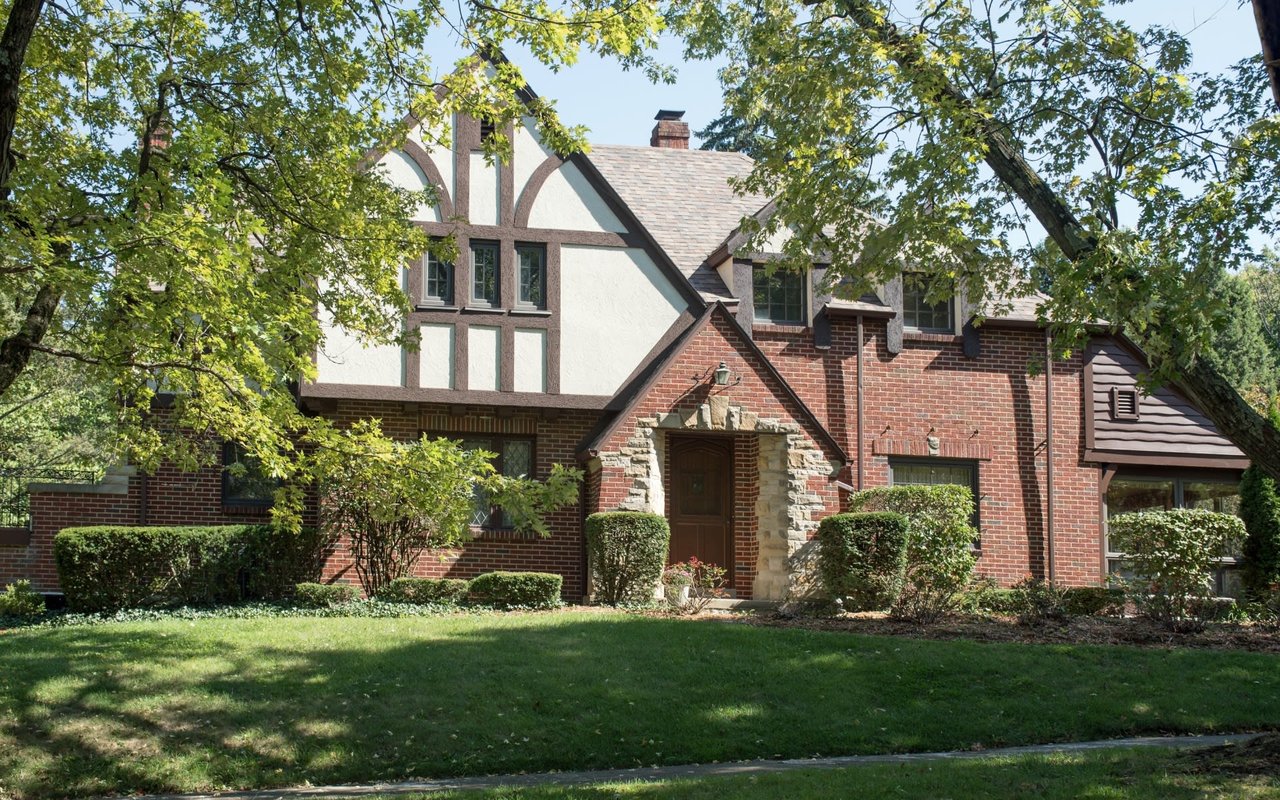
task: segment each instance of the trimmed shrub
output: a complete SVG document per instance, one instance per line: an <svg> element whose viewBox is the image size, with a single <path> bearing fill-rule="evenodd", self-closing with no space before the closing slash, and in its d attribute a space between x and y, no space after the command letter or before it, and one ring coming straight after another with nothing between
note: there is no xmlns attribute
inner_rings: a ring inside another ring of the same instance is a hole
<svg viewBox="0 0 1280 800"><path fill-rule="evenodd" d="M69 609L96 612L151 606L196 605L235 602L248 598L279 599L290 596L297 582L317 578L333 541L311 530L294 533L269 525L236 525L228 526L173 526L167 527L101 526L64 529L54 537L54 557Z"/></svg>
<svg viewBox="0 0 1280 800"><path fill-rule="evenodd" d="M1241 515L1246 531L1242 549L1243 561L1242 578L1245 596L1256 603L1267 599L1280 581L1280 494L1273 479L1257 466L1250 466L1244 473L1241 484Z"/></svg>
<svg viewBox="0 0 1280 800"><path fill-rule="evenodd" d="M911 485L875 488L856 493L851 497L851 510L893 512L906 516L909 524L903 587L889 611L896 617L922 622L934 621L957 607L961 593L971 580L976 557L971 547L979 535L971 523L975 501L968 487L956 485Z"/></svg>
<svg viewBox="0 0 1280 800"><path fill-rule="evenodd" d="M294 601L301 606L311 608L326 608L354 601L357 596L356 587L344 584L326 584L311 582L301 582L294 587Z"/></svg>
<svg viewBox="0 0 1280 800"><path fill-rule="evenodd" d="M483 574L471 580L469 597L476 602L501 608L518 607L540 609L559 606L563 578L557 574L530 572L506 572L500 571Z"/></svg>
<svg viewBox="0 0 1280 800"><path fill-rule="evenodd" d="M24 618L40 616L45 610L45 602L43 596L33 590L28 580L20 580L6 586L4 592L0 594L0 617Z"/></svg>
<svg viewBox="0 0 1280 800"><path fill-rule="evenodd" d="M909 522L904 515L888 512L834 514L825 518L819 524L817 536L819 546L818 563L819 576L828 595L833 599L841 599L849 610L878 610L890 608L901 592L906 563Z"/></svg>
<svg viewBox="0 0 1280 800"><path fill-rule="evenodd" d="M1098 586L1077 586L1065 589L1063 598L1065 611L1072 616L1118 616L1124 613L1125 597L1123 590Z"/></svg>
<svg viewBox="0 0 1280 800"><path fill-rule="evenodd" d="M1165 511L1123 514L1109 520L1110 537L1119 551L1124 552L1134 578L1124 581L1127 595L1141 614L1174 629L1194 628L1207 602L1213 597L1210 567L1224 552L1228 543L1244 536L1244 526L1240 519L1232 515L1197 509L1176 509Z"/></svg>
<svg viewBox="0 0 1280 800"><path fill-rule="evenodd" d="M1029 576L1011 587L1011 595L1013 603L1013 612L1021 625L1039 625L1048 622L1065 622L1069 616L1066 603L1066 590L1042 579Z"/></svg>
<svg viewBox="0 0 1280 800"><path fill-rule="evenodd" d="M240 538L244 545L243 578L243 599L279 600L291 597L298 583L317 582L321 576L325 562L333 550L335 539L321 530L306 528L296 532L272 525L240 525Z"/></svg>
<svg viewBox="0 0 1280 800"><path fill-rule="evenodd" d="M384 602L426 605L431 604L456 605L466 600L469 590L469 581L456 579L401 578L390 581L375 598Z"/></svg>
<svg viewBox="0 0 1280 800"><path fill-rule="evenodd" d="M594 513L586 520L586 539L593 586L599 601L612 605L627 602L643 602L652 598L654 590L662 577L670 540L670 530L667 520L660 515L640 512L619 511Z"/></svg>
<svg viewBox="0 0 1280 800"><path fill-rule="evenodd" d="M1016 603L1014 590L1000 587L994 579L987 577L980 577L975 579L962 595L958 603L958 609L966 613L985 614L1012 615L1016 614Z"/></svg>

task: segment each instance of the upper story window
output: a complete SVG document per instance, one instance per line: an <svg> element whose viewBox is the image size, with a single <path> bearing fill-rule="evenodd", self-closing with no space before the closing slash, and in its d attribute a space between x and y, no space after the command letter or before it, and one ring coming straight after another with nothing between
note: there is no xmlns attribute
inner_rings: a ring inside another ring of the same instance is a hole
<svg viewBox="0 0 1280 800"><path fill-rule="evenodd" d="M519 289L517 301L519 305L542 309L546 308L546 252L544 246L523 244L516 247L516 252L519 272L518 279Z"/></svg>
<svg viewBox="0 0 1280 800"><path fill-rule="evenodd" d="M441 260L429 251L424 258L425 275L424 273L423 301L429 304L438 305L453 305L453 264Z"/></svg>
<svg viewBox="0 0 1280 800"><path fill-rule="evenodd" d="M753 271L754 320L758 322L802 325L806 322L805 307L804 275L788 270L776 270L771 273L763 267L756 267Z"/></svg>
<svg viewBox="0 0 1280 800"><path fill-rule="evenodd" d="M948 298L936 303L927 302L927 279L919 273L905 273L903 277L903 322L905 328L922 332L953 333L955 329L954 308L954 298Z"/></svg>
<svg viewBox="0 0 1280 800"><path fill-rule="evenodd" d="M495 242L471 242L472 277L472 291L471 304L479 306L499 306L499 245Z"/></svg>

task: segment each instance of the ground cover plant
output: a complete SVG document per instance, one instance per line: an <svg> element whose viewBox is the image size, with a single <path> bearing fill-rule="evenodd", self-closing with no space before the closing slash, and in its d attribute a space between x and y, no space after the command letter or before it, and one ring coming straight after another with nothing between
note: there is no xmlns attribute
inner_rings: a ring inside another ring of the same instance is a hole
<svg viewBox="0 0 1280 800"><path fill-rule="evenodd" d="M0 786L19 799L383 780L433 776L617 767L770 757L920 751L1169 732L1197 732L1266 728L1280 718L1280 670L1275 655L1249 653L1078 646L1036 646L933 641L681 620L595 611L552 614L480 614L406 618L203 619L15 630L4 633L0 655Z"/></svg>
<svg viewBox="0 0 1280 800"><path fill-rule="evenodd" d="M799 770L773 774L658 781L451 792L412 797L408 800L626 800L717 800L728 797L738 800L771 800L784 797L793 800L842 800L853 797L943 797L953 800L1012 800L1033 796L1046 800L1073 800L1084 797L1117 800L1245 800L1280 797L1280 778L1274 773L1198 768L1194 760L1199 754L1128 749L1099 752L986 758L939 762L859 766L835 770Z"/></svg>

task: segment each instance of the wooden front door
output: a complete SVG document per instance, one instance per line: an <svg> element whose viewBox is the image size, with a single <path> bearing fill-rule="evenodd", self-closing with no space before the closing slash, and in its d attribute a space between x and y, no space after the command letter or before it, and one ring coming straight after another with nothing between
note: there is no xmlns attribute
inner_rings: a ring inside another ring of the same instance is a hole
<svg viewBox="0 0 1280 800"><path fill-rule="evenodd" d="M732 458L731 441L711 439L673 438L671 447L672 491L670 510L671 540L668 563L684 562L694 555L701 561L718 565L728 570L728 578L732 582L733 566L732 521Z"/></svg>

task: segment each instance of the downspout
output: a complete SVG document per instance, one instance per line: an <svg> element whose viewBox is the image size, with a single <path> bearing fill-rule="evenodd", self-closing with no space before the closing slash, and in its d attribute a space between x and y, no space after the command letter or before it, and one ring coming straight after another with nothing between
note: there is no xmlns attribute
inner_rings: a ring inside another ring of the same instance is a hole
<svg viewBox="0 0 1280 800"><path fill-rule="evenodd" d="M140 477L140 489L138 523L140 525L148 525L149 490L149 475L145 472L141 472Z"/></svg>
<svg viewBox="0 0 1280 800"><path fill-rule="evenodd" d="M1054 547L1055 469L1053 438L1053 368L1052 335L1048 327L1045 328L1045 348L1046 370L1045 374L1046 452L1047 513L1046 528L1046 541L1048 581L1054 585L1056 578Z"/></svg>
<svg viewBox="0 0 1280 800"><path fill-rule="evenodd" d="M856 405L856 452L857 474L856 486L858 491L862 491L864 487L864 461L863 444L864 410L863 348L864 344L864 330L863 317L860 313L856 318L857 324L857 346L856 369L857 398Z"/></svg>

